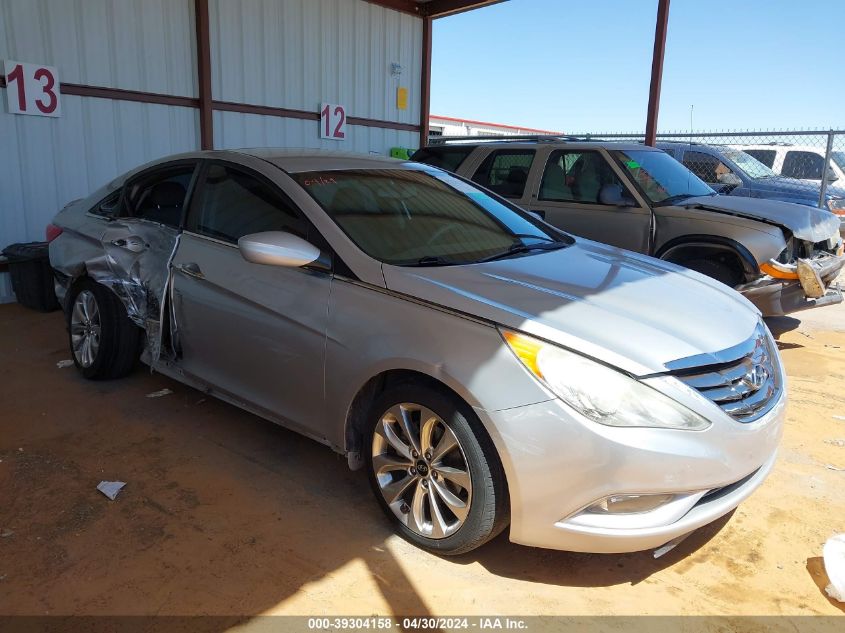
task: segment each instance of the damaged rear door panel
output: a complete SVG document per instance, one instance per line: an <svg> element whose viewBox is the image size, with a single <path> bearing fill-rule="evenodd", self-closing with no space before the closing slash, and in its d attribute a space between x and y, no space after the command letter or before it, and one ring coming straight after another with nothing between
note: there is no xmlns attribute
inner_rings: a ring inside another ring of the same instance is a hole
<svg viewBox="0 0 845 633"><path fill-rule="evenodd" d="M68 287L78 278L86 276L111 289L122 301L131 320L146 331L146 352L153 363L161 356L161 324L166 319L164 298L168 287L170 262L178 244L185 207L189 200L199 160L180 160L143 171L131 177L120 189L109 191L84 214L68 214L69 223L51 248L51 263L63 279L60 296L64 297ZM80 262L84 265L68 268L63 262Z"/></svg>

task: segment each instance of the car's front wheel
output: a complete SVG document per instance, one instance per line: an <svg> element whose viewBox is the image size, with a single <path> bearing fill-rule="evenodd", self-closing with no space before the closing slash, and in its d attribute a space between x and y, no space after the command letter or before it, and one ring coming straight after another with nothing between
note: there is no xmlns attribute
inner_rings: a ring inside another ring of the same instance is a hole
<svg viewBox="0 0 845 633"><path fill-rule="evenodd" d="M476 548L495 536L508 524L508 504L505 480L495 449L472 410L454 396L426 386L406 384L389 389L378 398L371 411L366 453L370 483L380 504L401 535L418 546L442 554L460 554Z"/></svg>
<svg viewBox="0 0 845 633"><path fill-rule="evenodd" d="M129 373L138 359L142 331L131 322L121 301L107 288L89 279L83 279L74 285L68 298L67 318L70 348L75 365L86 378L93 379L119 378Z"/></svg>

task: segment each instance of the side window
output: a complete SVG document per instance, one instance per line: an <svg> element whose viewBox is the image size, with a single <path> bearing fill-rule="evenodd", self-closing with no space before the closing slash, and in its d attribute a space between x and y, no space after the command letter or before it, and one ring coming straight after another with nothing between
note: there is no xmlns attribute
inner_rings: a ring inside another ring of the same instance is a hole
<svg viewBox="0 0 845 633"><path fill-rule="evenodd" d="M118 209L122 189L119 189L111 193L89 210L89 213L95 215L109 218L114 217Z"/></svg>
<svg viewBox="0 0 845 633"><path fill-rule="evenodd" d="M493 152L485 159L472 178L473 181L505 197L514 198L519 198L523 195L529 171L535 155L535 150L500 150Z"/></svg>
<svg viewBox="0 0 845 633"><path fill-rule="evenodd" d="M419 149L411 158L411 160L427 164L450 171L454 172L471 152L475 148L472 146L450 146L448 147L428 147Z"/></svg>
<svg viewBox="0 0 845 633"><path fill-rule="evenodd" d="M701 152L693 151L686 151L682 161L685 166L703 181L709 184L720 184L720 176L732 172L728 167L715 157Z"/></svg>
<svg viewBox="0 0 845 633"><path fill-rule="evenodd" d="M306 239L308 231L307 220L276 189L244 171L219 164L210 164L199 190L199 197L193 205L185 227L190 231L228 242L235 242L244 235L266 231L286 231Z"/></svg>
<svg viewBox="0 0 845 633"><path fill-rule="evenodd" d="M776 156L776 150L747 149L742 150L770 168L774 165L774 161Z"/></svg>
<svg viewBox="0 0 845 633"><path fill-rule="evenodd" d="M787 151L781 171L781 175L794 178L821 180L824 166L824 157L815 153L803 151Z"/></svg>
<svg viewBox="0 0 845 633"><path fill-rule="evenodd" d="M553 151L550 156L544 170L540 187L539 200L567 201L591 204L599 204L599 192L603 186L611 184L620 185L625 192L627 189L601 154L594 151Z"/></svg>
<svg viewBox="0 0 845 633"><path fill-rule="evenodd" d="M152 174L143 176L129 185L128 202L126 208L126 216L143 219L178 228L181 222L182 213L188 188L196 165L190 164L175 166L158 170Z"/></svg>

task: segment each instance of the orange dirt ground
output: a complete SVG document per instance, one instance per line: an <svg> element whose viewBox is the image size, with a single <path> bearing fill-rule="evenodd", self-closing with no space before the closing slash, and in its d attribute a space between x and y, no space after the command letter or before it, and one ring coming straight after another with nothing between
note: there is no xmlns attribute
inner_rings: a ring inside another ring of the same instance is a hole
<svg viewBox="0 0 845 633"><path fill-rule="evenodd" d="M0 614L209 614L250 616L261 614L485 614L580 614L841 615L845 605L829 600L822 590L827 581L820 558L825 539L845 529L845 470L845 453L845 304L773 321L789 377L789 414L779 461L766 483L731 516L696 532L669 554L655 560L650 552L625 555L587 555L527 548L509 543L506 534L474 553L451 559L426 554L394 536L368 490L364 472L349 472L344 458L315 443L166 378L140 369L126 379L109 382L87 382L72 368L56 368L69 354L60 313L40 314L12 304L0 308ZM100 480L122 480L128 484L113 503L94 488ZM174 393L154 399L145 396L165 387Z"/></svg>

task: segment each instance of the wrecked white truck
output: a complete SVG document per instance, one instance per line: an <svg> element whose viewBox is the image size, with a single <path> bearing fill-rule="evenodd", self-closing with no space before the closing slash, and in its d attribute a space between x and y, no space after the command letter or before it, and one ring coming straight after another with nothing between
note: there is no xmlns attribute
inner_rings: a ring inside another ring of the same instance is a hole
<svg viewBox="0 0 845 633"><path fill-rule="evenodd" d="M633 143L554 138L514 139L509 141L445 140L417 151L411 159L453 171L541 216L547 222L570 233L679 264L729 285L753 302L765 316L775 316L842 302L841 289L832 285L845 262L839 218L829 211L770 199L720 195L680 163L661 150Z"/></svg>

